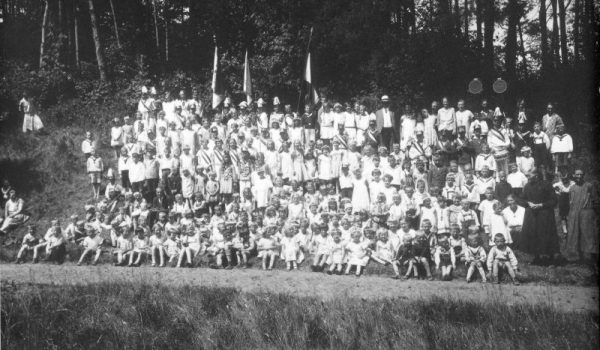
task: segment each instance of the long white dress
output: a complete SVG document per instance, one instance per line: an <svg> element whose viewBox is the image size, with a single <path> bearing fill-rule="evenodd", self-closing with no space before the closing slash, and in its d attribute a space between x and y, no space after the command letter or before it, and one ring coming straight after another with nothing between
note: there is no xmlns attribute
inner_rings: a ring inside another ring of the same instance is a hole
<svg viewBox="0 0 600 350"><path fill-rule="evenodd" d="M431 146L437 143L437 133L435 127L436 116L431 114L423 121L424 125L424 141L425 145Z"/></svg>
<svg viewBox="0 0 600 350"><path fill-rule="evenodd" d="M353 184L352 205L354 212L365 210L369 211L370 205L370 200L368 187L364 178L359 179L355 178L352 180Z"/></svg>

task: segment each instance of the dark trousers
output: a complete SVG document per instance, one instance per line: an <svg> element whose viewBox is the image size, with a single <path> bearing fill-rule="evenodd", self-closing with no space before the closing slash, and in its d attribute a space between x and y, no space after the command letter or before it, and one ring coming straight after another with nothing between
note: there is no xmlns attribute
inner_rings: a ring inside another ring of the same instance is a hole
<svg viewBox="0 0 600 350"><path fill-rule="evenodd" d="M389 151L390 150L394 141L394 132L393 128L382 128L381 131L381 141L382 139L381 146L387 147Z"/></svg>
<svg viewBox="0 0 600 350"><path fill-rule="evenodd" d="M143 193L144 182L142 181L138 181L140 182L132 182L131 184L132 192L136 192Z"/></svg>

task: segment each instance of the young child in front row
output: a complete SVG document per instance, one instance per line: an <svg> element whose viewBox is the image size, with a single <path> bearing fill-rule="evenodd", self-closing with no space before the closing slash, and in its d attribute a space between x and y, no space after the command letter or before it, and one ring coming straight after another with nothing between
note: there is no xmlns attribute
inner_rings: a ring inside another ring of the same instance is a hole
<svg viewBox="0 0 600 350"><path fill-rule="evenodd" d="M294 237L294 231L288 226L285 230L285 236L281 240L281 257L286 263L286 267L289 272L292 268L296 270L298 269L297 260L298 255L300 252L300 248L299 243Z"/></svg>
<svg viewBox="0 0 600 350"><path fill-rule="evenodd" d="M425 234L421 233L415 237L415 241L417 241L413 244L414 252L414 257L416 261L415 267L416 269L420 266L423 267L426 273L426 277L430 280L434 280L431 274L430 266L431 252L430 240Z"/></svg>
<svg viewBox="0 0 600 350"><path fill-rule="evenodd" d="M391 265L393 269L394 273L394 278L397 279L400 277L399 268L399 263L394 259L395 251L393 243L388 239L389 235L387 230L382 228L378 230L378 239L375 245L375 251L371 258L375 261L385 266L387 265Z"/></svg>
<svg viewBox="0 0 600 350"><path fill-rule="evenodd" d="M318 232L314 232L313 240L311 244L314 252L314 256L311 267L312 271L322 271L323 268L329 257L329 245L328 228L326 224L316 224L314 228L317 228Z"/></svg>
<svg viewBox="0 0 600 350"><path fill-rule="evenodd" d="M409 278L411 274L414 274L415 279L419 277L417 266L417 260L415 259L413 245L411 236L404 236L403 241L399 248L394 261L402 265L408 265L405 275L401 278L405 280Z"/></svg>
<svg viewBox="0 0 600 350"><path fill-rule="evenodd" d="M450 281L452 278L452 273L455 268L456 270L456 258L454 250L450 245L449 239L445 238L439 239L439 245L435 248L434 259L436 267L436 270L441 271L441 279L444 281Z"/></svg>
<svg viewBox="0 0 600 350"><path fill-rule="evenodd" d="M518 285L520 284L516 278L515 272L518 268L518 262L511 248L506 245L504 235L500 234L496 234L494 237L495 246L490 249L487 259L488 272L496 283L500 284L499 273L502 271L506 270L512 279L514 285Z"/></svg>
<svg viewBox="0 0 600 350"><path fill-rule="evenodd" d="M368 253L368 249L365 244L361 243L361 232L355 231L352 235L352 241L346 245L346 249L348 256L348 260L346 269L345 273L346 275L350 274L350 271L353 265L356 269L356 277L360 277L362 269L367 263L369 258Z"/></svg>
<svg viewBox="0 0 600 350"><path fill-rule="evenodd" d="M33 259L37 259L36 250L35 252L35 247L39 241L39 239L36 235L35 229L32 225L28 225L28 231L23 238L21 247L17 255L15 263L20 263L24 261L25 257L23 255L30 251L34 254Z"/></svg>
<svg viewBox="0 0 600 350"><path fill-rule="evenodd" d="M117 261L113 264L116 266L122 266L127 261L127 257L130 253L132 248L132 244L130 240L125 236L125 229L120 229L115 231L116 236L117 235L115 247L112 254L117 256Z"/></svg>
<svg viewBox="0 0 600 350"><path fill-rule="evenodd" d="M267 228L264 232L262 236L257 243L258 254L258 258L262 258L262 269L267 271L267 261L269 260L268 270L272 270L276 260L277 254L277 244L276 240L272 236L276 230L276 226L272 226Z"/></svg>
<svg viewBox="0 0 600 350"><path fill-rule="evenodd" d="M168 236L167 240L163 243L164 248L164 252L166 256L169 260L169 266L173 266L177 261L180 253L180 249L178 241L177 232L176 230L171 230L166 232L168 232Z"/></svg>
<svg viewBox="0 0 600 350"><path fill-rule="evenodd" d="M129 256L129 261L128 266L140 266L142 259L143 255L147 252L148 245L148 241L145 236L145 231L140 228L135 231L136 235L133 239L133 249Z"/></svg>
<svg viewBox="0 0 600 350"><path fill-rule="evenodd" d="M342 241L341 234L341 230L334 230L332 234L333 238L329 246L329 250L330 264L329 269L327 273L332 274L335 270L337 274L342 274L342 266L344 261L345 255L345 242Z"/></svg>
<svg viewBox="0 0 600 350"><path fill-rule="evenodd" d="M87 237L83 240L82 245L85 248L77 264L79 267L87 255L91 253L96 253L92 263L94 265L96 265L101 255L102 251L101 247L103 239L96 235L96 229L90 229Z"/></svg>
<svg viewBox="0 0 600 350"><path fill-rule="evenodd" d="M482 283L486 283L486 275L483 267L486 262L486 258L487 256L485 250L480 243L480 238L478 233L479 227L473 226L469 228L469 235L467 241L467 245L465 249L465 262L468 267L467 272L466 279L467 283L471 282L471 279L476 268L480 275Z"/></svg>
<svg viewBox="0 0 600 350"><path fill-rule="evenodd" d="M163 245L164 241L161 236L161 230L157 226L154 230L152 235L149 240L150 246L150 251L152 262L152 267L155 267L157 264L157 260L159 261L160 267L164 267L165 260L164 253L164 247ZM158 255L158 260L157 258Z"/></svg>

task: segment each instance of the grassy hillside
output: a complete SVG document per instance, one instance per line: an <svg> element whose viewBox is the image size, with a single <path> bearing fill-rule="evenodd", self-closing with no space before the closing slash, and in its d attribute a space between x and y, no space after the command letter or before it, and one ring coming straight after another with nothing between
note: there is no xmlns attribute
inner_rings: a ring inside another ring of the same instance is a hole
<svg viewBox="0 0 600 350"><path fill-rule="evenodd" d="M409 302L397 299L370 301L348 299L324 302L317 299L271 294L243 294L232 289L197 287L172 288L149 285L102 284L87 286L66 287L2 285L2 349L84 348L89 349L145 348L178 349L186 348L273 349L323 348L366 349L372 348L449 349L478 349L491 348L514 349L597 349L598 343L598 313L561 313L550 307L501 305L492 301L484 305L468 301L437 299Z"/></svg>

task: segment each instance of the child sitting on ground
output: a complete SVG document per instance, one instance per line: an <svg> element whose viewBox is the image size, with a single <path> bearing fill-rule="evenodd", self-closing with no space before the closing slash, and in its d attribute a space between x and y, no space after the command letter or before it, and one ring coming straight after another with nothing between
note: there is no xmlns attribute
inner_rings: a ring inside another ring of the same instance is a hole
<svg viewBox="0 0 600 350"><path fill-rule="evenodd" d="M35 252L35 247L39 241L39 239L36 235L35 229L33 225L28 225L28 231L23 238L21 247L17 255L15 263L20 263L24 261L28 252L31 251L33 255L33 259L37 259L36 250Z"/></svg>
<svg viewBox="0 0 600 350"><path fill-rule="evenodd" d="M258 258L262 258L262 269L267 271L267 261L269 260L268 270L272 270L276 260L277 252L277 242L272 236L276 231L276 226L272 226L267 228L260 239L259 239L257 244L258 252Z"/></svg>
<svg viewBox="0 0 600 350"><path fill-rule="evenodd" d="M79 267L89 253L96 253L93 260L92 265L96 265L101 255L102 251L101 247L103 239L97 236L95 229L90 227L88 230L88 236L83 240L82 245L85 248L77 264Z"/></svg>
<svg viewBox="0 0 600 350"><path fill-rule="evenodd" d="M496 234L494 237L495 246L490 249L487 259L487 264L488 272L496 283L500 284L500 272L506 270L510 276L514 285L520 285L516 277L517 266L518 262L511 248L507 246L504 235L500 234Z"/></svg>
<svg viewBox="0 0 600 350"><path fill-rule="evenodd" d="M466 278L467 283L471 282L471 279L476 268L480 275L482 283L486 283L486 275L483 267L486 262L486 254L485 249L481 246L479 237L478 233L479 227L470 227L469 230L470 232L467 241L467 245L465 249L465 262L468 267Z"/></svg>
<svg viewBox="0 0 600 350"><path fill-rule="evenodd" d="M415 279L419 277L417 266L417 262L414 255L414 251L412 241L413 240L411 236L403 236L403 242L400 246L396 255L395 261L400 265L408 266L405 275L401 278L405 280L409 278L411 274L414 274Z"/></svg>
<svg viewBox="0 0 600 350"><path fill-rule="evenodd" d="M453 249L450 245L448 238L444 238L439 240L439 244L436 248L434 255L434 259L436 267L436 270L441 271L441 279L444 281L450 281L452 278L452 273L455 268L456 270L456 257Z"/></svg>
<svg viewBox="0 0 600 350"><path fill-rule="evenodd" d="M177 232L176 230L172 230L167 232L169 234L168 238L164 243L164 252L166 256L169 260L169 266L173 266L178 259L180 253L180 249L178 241Z"/></svg>
<svg viewBox="0 0 600 350"><path fill-rule="evenodd" d="M342 239L340 230L334 230L332 234L333 238L330 243L329 250L330 264L329 269L327 273L332 274L335 270L337 274L342 274L342 266L344 261L345 253L345 243Z"/></svg>
<svg viewBox="0 0 600 350"><path fill-rule="evenodd" d="M128 255L131 253L132 245L131 241L126 237L126 230L119 229L115 231L117 236L116 241L115 248L112 254L117 256L117 261L113 264L116 266L122 266L127 260Z"/></svg>
<svg viewBox="0 0 600 350"><path fill-rule="evenodd" d="M375 251L371 258L375 261L385 266L390 265L392 266L394 273L394 278L398 279L400 275L399 272L399 263L394 258L394 247L392 242L388 238L388 233L386 229L378 229L378 239L375 246Z"/></svg>
<svg viewBox="0 0 600 350"><path fill-rule="evenodd" d="M314 254L313 255L313 259L311 267L312 271L322 271L329 257L329 237L327 232L328 228L326 224L318 225L317 223L316 227L319 231L314 233L312 245Z"/></svg>
<svg viewBox="0 0 600 350"><path fill-rule="evenodd" d="M415 267L417 270L419 266L424 267L428 280L433 280L431 273L430 266L431 252L430 239L424 234L421 232L415 237L415 243L413 244L415 261L416 261Z"/></svg>
<svg viewBox="0 0 600 350"><path fill-rule="evenodd" d="M135 230L136 235L133 239L133 248L129 256L129 261L128 266L140 266L144 254L147 253L148 243L147 239L146 239L144 230L140 228Z"/></svg>
<svg viewBox="0 0 600 350"><path fill-rule="evenodd" d="M346 245L346 249L348 256L348 260L346 269L345 274L349 275L352 267L354 266L356 270L355 277L360 277L363 268L367 263L369 258L368 253L368 248L361 241L361 236L360 232L356 231L352 233L352 241Z"/></svg>
<svg viewBox="0 0 600 350"><path fill-rule="evenodd" d="M150 251L152 262L152 267L155 267L157 264L157 260L159 261L160 267L164 267L164 245L163 247L164 240L162 237L160 228L156 227L153 231L153 233L149 240L150 246Z"/></svg>
<svg viewBox="0 0 600 350"><path fill-rule="evenodd" d="M281 240L281 257L286 263L286 267L289 272L292 268L296 270L298 269L297 260L298 255L300 252L300 246L298 241L294 237L294 231L288 226L285 230L285 236Z"/></svg>

